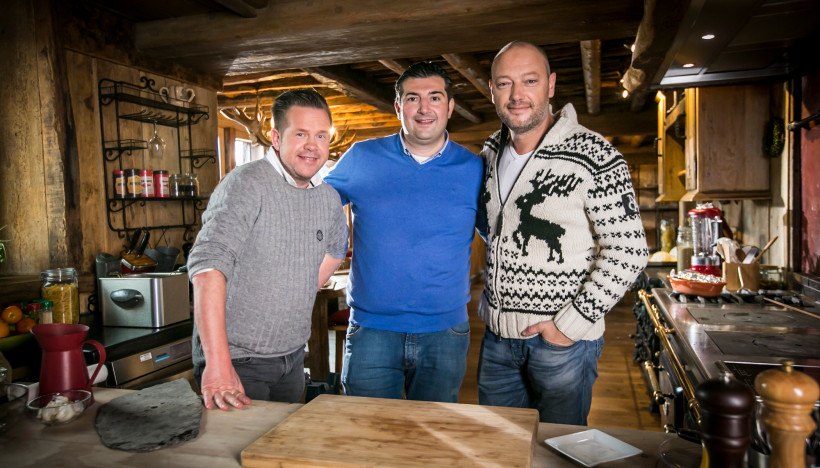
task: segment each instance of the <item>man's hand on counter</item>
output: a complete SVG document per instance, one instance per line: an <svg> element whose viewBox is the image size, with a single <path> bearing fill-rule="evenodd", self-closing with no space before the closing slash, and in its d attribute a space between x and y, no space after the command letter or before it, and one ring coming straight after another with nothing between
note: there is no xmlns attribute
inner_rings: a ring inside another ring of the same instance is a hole
<svg viewBox="0 0 820 468"><path fill-rule="evenodd" d="M240 409L247 405L251 405L251 399L245 394L243 386L232 365L227 369L221 369L211 366L206 365L202 377L202 383L201 388L203 401L207 409L213 409L215 406L222 410L228 410L234 407Z"/></svg>

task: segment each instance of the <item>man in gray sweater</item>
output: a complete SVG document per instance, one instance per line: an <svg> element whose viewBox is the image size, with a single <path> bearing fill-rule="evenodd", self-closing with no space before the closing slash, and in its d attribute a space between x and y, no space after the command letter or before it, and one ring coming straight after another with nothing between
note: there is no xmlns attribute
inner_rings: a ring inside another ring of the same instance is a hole
<svg viewBox="0 0 820 468"><path fill-rule="evenodd" d="M274 128L271 133L272 149L263 159L240 166L227 175L216 188L202 217L203 225L189 256L188 265L194 288L194 369L206 408L240 408L251 403L251 399L292 402L300 401L304 388L304 348L310 334L312 308L317 291L337 268L347 252L347 225L338 194L329 185L312 185L311 180L328 159L332 127L330 111L324 98L313 90L297 90L281 94L273 106Z"/></svg>

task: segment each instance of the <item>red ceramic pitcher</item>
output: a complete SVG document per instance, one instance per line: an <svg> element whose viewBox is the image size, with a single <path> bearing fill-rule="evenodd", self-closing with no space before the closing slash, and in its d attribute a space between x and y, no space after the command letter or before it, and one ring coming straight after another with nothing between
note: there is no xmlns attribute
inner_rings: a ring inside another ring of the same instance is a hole
<svg viewBox="0 0 820 468"><path fill-rule="evenodd" d="M106 359L105 348L96 340L84 340L89 329L86 325L72 324L41 324L34 327L32 331L42 350L42 358L39 387L40 394L57 393L69 390L87 390L93 394L91 386ZM95 347L99 354L99 362L92 376L89 378L86 364L83 355L82 348L84 344L89 344Z"/></svg>

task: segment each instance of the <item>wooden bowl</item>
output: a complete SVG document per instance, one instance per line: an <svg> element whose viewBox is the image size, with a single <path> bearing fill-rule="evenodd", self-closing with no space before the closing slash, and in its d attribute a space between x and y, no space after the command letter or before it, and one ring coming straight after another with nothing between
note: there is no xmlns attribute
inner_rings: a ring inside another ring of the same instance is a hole
<svg viewBox="0 0 820 468"><path fill-rule="evenodd" d="M695 295L707 297L714 297L720 295L726 283L722 281L713 283L711 282L703 282L691 280L681 279L670 276L669 278L673 290L679 293L690 295Z"/></svg>

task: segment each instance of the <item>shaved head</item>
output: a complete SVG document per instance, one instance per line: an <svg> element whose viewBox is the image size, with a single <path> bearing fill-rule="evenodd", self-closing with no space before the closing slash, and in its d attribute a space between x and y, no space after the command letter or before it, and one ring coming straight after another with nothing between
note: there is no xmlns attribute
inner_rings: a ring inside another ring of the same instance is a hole
<svg viewBox="0 0 820 468"><path fill-rule="evenodd" d="M494 58L492 64L491 73L495 72L496 63L503 54L513 48L527 48L536 51L543 59L547 75L550 75L550 69L549 60L546 53L544 52L542 48L528 42L520 41L512 41L501 48Z"/></svg>

